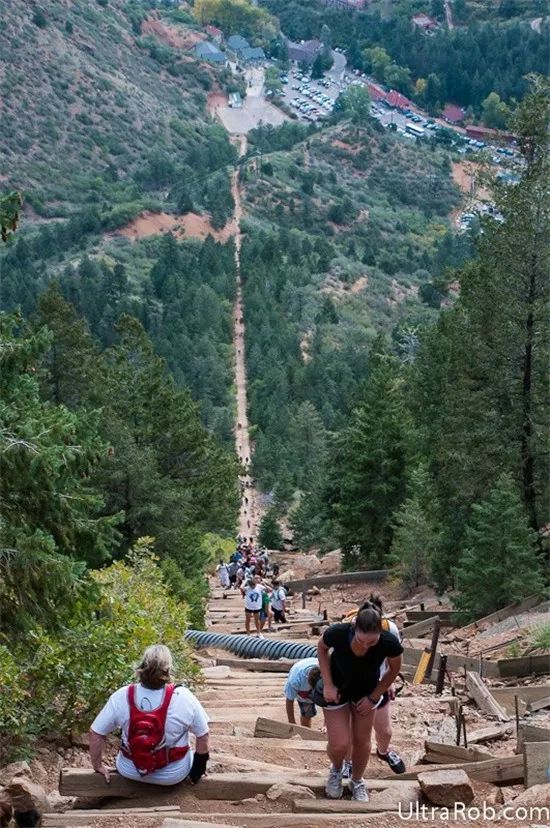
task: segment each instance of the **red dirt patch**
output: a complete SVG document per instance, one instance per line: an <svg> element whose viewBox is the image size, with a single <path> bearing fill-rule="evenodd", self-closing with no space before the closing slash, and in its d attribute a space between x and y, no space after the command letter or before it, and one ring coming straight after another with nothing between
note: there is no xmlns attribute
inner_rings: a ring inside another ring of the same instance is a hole
<svg viewBox="0 0 550 828"><path fill-rule="evenodd" d="M214 230L208 216L194 213L189 213L181 216L177 216L166 213L153 213L149 211L145 211L129 224L110 235L121 235L133 241L154 235L158 235L171 232L179 239L192 237L204 239L209 235L213 236L217 241L227 241L235 232L235 228L232 222L228 223L222 230Z"/></svg>
<svg viewBox="0 0 550 828"><path fill-rule="evenodd" d="M339 139L333 139L331 142L331 146L339 148L344 150L348 152L353 155L359 154L361 147L356 145L352 145L345 142Z"/></svg>
<svg viewBox="0 0 550 828"><path fill-rule="evenodd" d="M171 26L154 17L150 17L142 23L142 33L156 35L159 39L170 47L184 49L190 49L198 42L204 39L204 36L200 33L186 30L179 27Z"/></svg>
<svg viewBox="0 0 550 828"><path fill-rule="evenodd" d="M219 90L215 90L210 92L207 97L207 110L213 117L216 113L216 111L219 106L228 106L228 97Z"/></svg>

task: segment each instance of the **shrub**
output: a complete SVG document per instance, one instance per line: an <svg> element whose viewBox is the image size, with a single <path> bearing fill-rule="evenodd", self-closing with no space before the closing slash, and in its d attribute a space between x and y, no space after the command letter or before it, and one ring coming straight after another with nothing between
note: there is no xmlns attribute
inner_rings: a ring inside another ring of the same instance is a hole
<svg viewBox="0 0 550 828"><path fill-rule="evenodd" d="M133 666L147 646L160 641L170 647L174 655L178 680L191 680L197 675L183 637L187 624L187 608L169 590L152 549L152 538L141 538L124 562L119 560L103 570L90 572L90 580L100 592L94 604L84 605L59 634L50 633L39 627L29 632L25 644L16 644L11 650L0 645L0 669L3 685L0 695L0 733L9 733L11 744L3 744L0 737L0 762L25 754L33 737L52 732L58 735L85 731L112 691L132 680Z"/></svg>
<svg viewBox="0 0 550 828"><path fill-rule="evenodd" d="M33 14L32 21L37 27L42 28L46 28L48 22L45 14L41 8L37 8Z"/></svg>

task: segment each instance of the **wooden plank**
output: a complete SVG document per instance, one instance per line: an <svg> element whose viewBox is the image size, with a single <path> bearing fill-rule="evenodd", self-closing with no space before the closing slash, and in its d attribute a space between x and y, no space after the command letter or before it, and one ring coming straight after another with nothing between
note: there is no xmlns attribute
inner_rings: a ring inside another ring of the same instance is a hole
<svg viewBox="0 0 550 828"><path fill-rule="evenodd" d="M525 742L523 750L525 785L528 788L534 785L546 785L550 779L550 743L545 741L541 742Z"/></svg>
<svg viewBox="0 0 550 828"><path fill-rule="evenodd" d="M438 770L453 770L460 769L465 771L471 778L496 784L521 784L524 778L523 757L516 755L504 757L498 757L494 759L477 762L467 762L438 765ZM426 772L426 765L413 767L408 772L399 775L399 780L416 779L419 773Z"/></svg>
<svg viewBox="0 0 550 828"><path fill-rule="evenodd" d="M436 620L439 616L435 615L425 620L414 623L409 626L405 626L402 632L402 636L403 640L409 640L413 638L422 638L425 633L431 632Z"/></svg>
<svg viewBox="0 0 550 828"><path fill-rule="evenodd" d="M506 659L497 661L497 665L500 677L521 677L531 675L544 675L550 673L550 657L545 653L544 655L528 656L522 658Z"/></svg>
<svg viewBox="0 0 550 828"><path fill-rule="evenodd" d="M472 623L458 629L453 634L458 637L468 637L487 624L496 623L517 614L525 612L534 607L542 600L538 595L532 595L520 602L509 605L489 615L483 617Z"/></svg>
<svg viewBox="0 0 550 828"><path fill-rule="evenodd" d="M547 696L539 700L528 702L527 708L530 713L536 712L536 711L550 707L550 696Z"/></svg>
<svg viewBox="0 0 550 828"><path fill-rule="evenodd" d="M174 805L146 808L100 809L72 810L61 813L43 813L40 825L44 828L80 828L86 826L97 817L117 817L123 822L123 818L142 819L149 819L153 816L162 816L167 815L178 816L182 813L179 807Z"/></svg>
<svg viewBox="0 0 550 828"><path fill-rule="evenodd" d="M497 701L511 716L515 716L515 696L518 697L520 715L524 715L529 703L533 701L537 701L545 697L548 693L548 685L541 685L528 687L517 686L505 688L501 687L492 688L492 694Z"/></svg>
<svg viewBox="0 0 550 828"><path fill-rule="evenodd" d="M341 814L366 814L397 813L399 809L399 804L396 800L395 806L390 808L387 803L382 802L378 805L375 800L371 800L364 802L341 799L340 800L318 799L297 799L293 801L293 809L295 813L323 814L332 814L334 816ZM406 802L403 812L407 813L409 809L410 797ZM418 796L414 801L418 801Z"/></svg>
<svg viewBox="0 0 550 828"><path fill-rule="evenodd" d="M332 575L319 575L304 579L298 579L286 582L286 585L290 591L295 593L305 591L315 586L320 587L330 586L335 584L368 583L372 582L377 583L386 580L389 574L390 570L372 570L344 573L340 573Z"/></svg>
<svg viewBox="0 0 550 828"><path fill-rule="evenodd" d="M311 815L294 813L239 812L226 812L218 813L208 811L208 818L223 820L234 828L312 828L311 821ZM345 826L358 826L358 828L364 828L368 821L373 820L373 828L376 828L376 822L380 817L379 813L370 814L357 814L346 814ZM329 824L333 827L336 817L332 814L315 814L315 826ZM186 812L185 818L196 817L199 821L207 816L203 813L194 814Z"/></svg>
<svg viewBox="0 0 550 828"><path fill-rule="evenodd" d="M210 822L194 819L178 819L168 818L163 821L161 828L235 828L230 823Z"/></svg>
<svg viewBox="0 0 550 828"><path fill-rule="evenodd" d="M480 709L489 715L494 716L501 722L505 722L511 719L505 710L492 695L488 688L479 675L472 671L466 672L466 685L469 695L473 698Z"/></svg>
<svg viewBox="0 0 550 828"><path fill-rule="evenodd" d="M426 673L431 657L431 649L426 648L422 654L420 659L414 676L412 682L413 685L418 685L422 683L425 677Z"/></svg>
<svg viewBox="0 0 550 828"><path fill-rule="evenodd" d="M550 729L531 725L520 724L518 729L517 742L517 752L522 754L524 744L528 742L550 742Z"/></svg>
<svg viewBox="0 0 550 828"><path fill-rule="evenodd" d="M464 761L468 762L477 761L483 761L496 758L487 752L474 747L470 747L466 748L461 746L452 745L426 740L424 744L425 753L438 757L435 761L441 763L451 763L454 761ZM423 761L434 761L434 759L426 759L426 756Z"/></svg>
<svg viewBox="0 0 550 828"><path fill-rule="evenodd" d="M304 739L313 740L326 741L326 734L312 728L307 728L300 725L291 724L287 722L279 721L263 717L259 717L256 722L254 737L269 738L287 739L297 735Z"/></svg>
<svg viewBox="0 0 550 828"><path fill-rule="evenodd" d="M502 738L505 735L513 733L513 726L510 724L502 724L480 729L468 734L468 744L479 744Z"/></svg>
<svg viewBox="0 0 550 828"><path fill-rule="evenodd" d="M288 783L288 773L275 771L272 765L272 773L247 772L215 773L204 776L196 786L185 780L175 786L161 786L126 779L115 772L111 774L111 780L108 785L102 776L89 769L83 768L64 768L60 775L59 791L63 796L137 798L145 796L166 794L184 799L188 797L204 800L218 800L227 799L232 801L252 797L259 793L265 793L272 785ZM326 782L326 773L315 774L311 772L300 773L300 768L295 768L293 775L293 782L298 785L309 787L315 794L323 795ZM401 782L393 774L391 779L379 778L367 781L368 785L374 789L383 790ZM523 763L522 757L516 757Z"/></svg>
<svg viewBox="0 0 550 828"><path fill-rule="evenodd" d="M439 615L441 627L451 627L456 626L454 620L456 617L456 611L452 611L435 609L430 611L413 610L407 612L407 619L412 622L420 622L434 618Z"/></svg>
<svg viewBox="0 0 550 828"><path fill-rule="evenodd" d="M216 664L229 666L255 672L263 672L288 673L291 668L297 661L285 659L272 661L268 660L229 658L229 657L216 658Z"/></svg>
<svg viewBox="0 0 550 828"><path fill-rule="evenodd" d="M496 678L500 678L500 673L496 662L491 662L480 659L450 653L446 653L447 657L447 669L452 672L462 671L466 669L479 673L485 677ZM412 665L417 666L424 650L414 648L404 647L403 661L405 665ZM436 656L434 667L436 672L439 665L439 656Z"/></svg>

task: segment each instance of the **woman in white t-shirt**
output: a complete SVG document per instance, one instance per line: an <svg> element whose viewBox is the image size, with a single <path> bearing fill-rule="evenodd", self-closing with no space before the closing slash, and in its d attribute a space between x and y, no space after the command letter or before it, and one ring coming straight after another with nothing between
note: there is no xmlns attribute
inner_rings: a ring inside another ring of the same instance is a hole
<svg viewBox="0 0 550 828"><path fill-rule="evenodd" d="M261 622L260 615L262 608L265 587L262 583L260 576L252 576L246 580L241 588L241 594L243 595L245 604L245 625L246 635L250 634L251 619L254 618L257 636L261 636Z"/></svg>
<svg viewBox="0 0 550 828"><path fill-rule="evenodd" d="M90 752L93 768L109 782L110 770L103 763L103 750L107 735L117 729L121 729L121 748L116 759L116 771L127 778L160 785L176 784L188 777L194 785L205 772L209 754L208 717L201 704L186 687L171 685L172 657L169 649L163 645L155 645L147 648L136 672L138 684L124 686L113 693L92 724L89 735ZM147 714L158 715L160 723L164 720L162 712L168 700L161 740L151 749L143 747L143 724L147 725ZM157 769L143 771L152 756ZM195 751L189 745L189 732L195 736Z"/></svg>

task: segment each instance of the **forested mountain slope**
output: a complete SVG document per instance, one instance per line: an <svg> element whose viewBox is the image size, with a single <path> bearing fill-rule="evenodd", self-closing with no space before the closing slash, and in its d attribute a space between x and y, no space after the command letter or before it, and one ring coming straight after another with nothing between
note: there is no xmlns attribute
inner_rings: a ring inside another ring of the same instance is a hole
<svg viewBox="0 0 550 828"><path fill-rule="evenodd" d="M252 156L262 150L262 170L246 167L243 184L246 200L246 237L242 257L248 327L248 357L251 415L256 427L255 472L266 487L303 488L320 467L328 433L339 429L359 386L368 373L368 351L380 333L392 334L398 346L406 351L410 334L420 324L435 319L434 309L425 302L446 266L457 264L472 253L470 239L450 234L448 216L458 200L447 153L416 146L383 132L371 118L359 126L347 120L309 136L286 151L270 150L279 137L270 130L256 130L252 135ZM316 437L304 440L304 431Z"/></svg>
<svg viewBox="0 0 550 828"><path fill-rule="evenodd" d="M208 167L208 158L201 155L208 142L210 128L205 110L206 92L212 82L208 71L183 53L141 33L141 23L147 13L147 4L114 0L104 3L85 0L50 0L42 5L16 0L1 0L0 5L0 61L6 66L1 81L2 154L0 160L0 175L5 185L22 188L38 213L60 217L87 204L103 208L106 202L130 203L139 196L128 177L141 170L147 159L167 154L190 166Z"/></svg>

